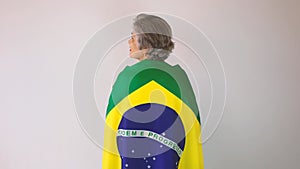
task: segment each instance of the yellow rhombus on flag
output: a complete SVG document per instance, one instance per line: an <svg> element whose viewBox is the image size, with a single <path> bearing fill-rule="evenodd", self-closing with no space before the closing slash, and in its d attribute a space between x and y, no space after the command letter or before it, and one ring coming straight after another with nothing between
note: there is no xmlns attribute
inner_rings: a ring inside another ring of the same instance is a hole
<svg viewBox="0 0 300 169"><path fill-rule="evenodd" d="M143 60L132 66L128 66L119 74L117 79L112 88L106 113L106 122L104 134L104 141L102 165L102 169L173 169L177 168L182 169L203 169L204 167L201 138L201 126L199 112L197 104L193 90L187 75L179 65L171 66L165 62L152 60Z"/></svg>

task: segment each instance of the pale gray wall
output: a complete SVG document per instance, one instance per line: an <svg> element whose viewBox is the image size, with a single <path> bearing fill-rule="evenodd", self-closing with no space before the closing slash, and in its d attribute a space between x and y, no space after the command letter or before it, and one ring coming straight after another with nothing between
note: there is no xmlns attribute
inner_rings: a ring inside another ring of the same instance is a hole
<svg viewBox="0 0 300 169"><path fill-rule="evenodd" d="M1 1L0 8L0 73L1 77L0 90L0 169L7 169L61 169L101 168L101 150L90 141L81 129L76 117L73 103L72 88L73 73L79 52L89 37L103 25L119 17L140 12L161 12L176 15L186 19L198 27L211 39L218 51L223 62L227 79L227 100L224 115L219 127L214 134L204 145L205 167L209 169L267 169L298 168L300 157L300 139L298 130L300 115L299 65L300 22L299 24L300 6L299 1L241 1L235 0L223 1L219 0L205 1L154 0L150 1L131 0L131 1L24 1Z"/></svg>

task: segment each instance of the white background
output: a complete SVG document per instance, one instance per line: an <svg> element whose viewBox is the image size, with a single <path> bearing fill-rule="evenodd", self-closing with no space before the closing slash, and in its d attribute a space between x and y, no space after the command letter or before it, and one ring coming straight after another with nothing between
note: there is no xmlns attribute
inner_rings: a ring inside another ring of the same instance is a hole
<svg viewBox="0 0 300 169"><path fill-rule="evenodd" d="M143 12L159 12L177 15L191 22L202 30L211 39L218 51L223 62L227 79L228 95L224 115L219 127L211 138L203 146L206 169L237 168L235 169L297 168L300 159L299 132L300 107L299 100L300 95L299 84L300 23L299 19L300 4L298 0L292 1L245 1L231 0L227 1L171 0L160 1L156 0L146 1L139 0L119 1L1 1L0 8L0 126L0 169L101 169L101 150L90 141L81 129L77 119L73 103L72 88L73 71L80 51L90 36L103 26L112 20L127 15Z"/></svg>

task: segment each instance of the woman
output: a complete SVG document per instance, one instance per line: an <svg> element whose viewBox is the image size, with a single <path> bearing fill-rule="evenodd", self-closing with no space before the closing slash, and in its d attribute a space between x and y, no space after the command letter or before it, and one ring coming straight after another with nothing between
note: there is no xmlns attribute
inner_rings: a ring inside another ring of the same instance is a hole
<svg viewBox="0 0 300 169"><path fill-rule="evenodd" d="M204 169L202 147L200 136L201 130L199 112L194 93L186 72L178 65L172 66L165 62L174 47L171 28L165 20L157 16L144 14L140 14L134 19L132 35L128 42L130 49L130 57L140 61L132 66L128 66L118 75L117 79L112 88L106 113L106 121L104 147L102 165L102 169L124 169L128 168L137 169L147 168L162 169L173 169L177 168L186 169Z"/></svg>

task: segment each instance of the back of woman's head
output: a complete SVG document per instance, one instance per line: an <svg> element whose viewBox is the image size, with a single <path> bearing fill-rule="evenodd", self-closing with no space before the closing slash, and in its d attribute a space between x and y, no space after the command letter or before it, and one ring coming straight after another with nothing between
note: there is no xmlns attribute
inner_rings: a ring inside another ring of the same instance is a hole
<svg viewBox="0 0 300 169"><path fill-rule="evenodd" d="M174 48L174 43L172 40L172 31L170 25L163 19L154 15L140 14L139 13L134 20L133 26L133 30L136 34L138 38L138 46L140 50L144 49L148 49L147 53L148 59L153 60L162 60L162 61L168 58L169 54L171 53Z"/></svg>

